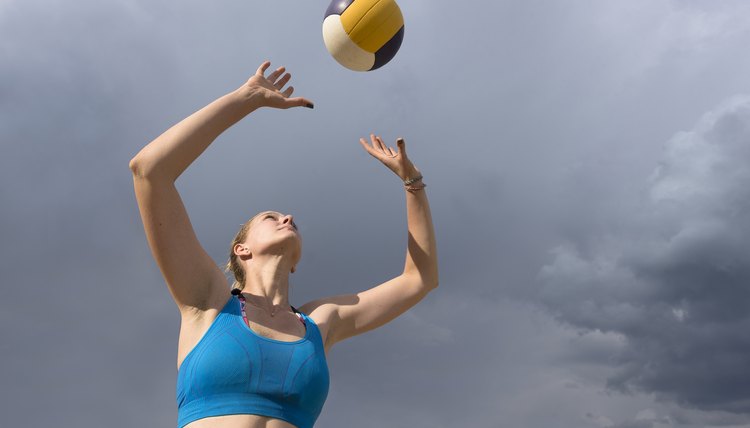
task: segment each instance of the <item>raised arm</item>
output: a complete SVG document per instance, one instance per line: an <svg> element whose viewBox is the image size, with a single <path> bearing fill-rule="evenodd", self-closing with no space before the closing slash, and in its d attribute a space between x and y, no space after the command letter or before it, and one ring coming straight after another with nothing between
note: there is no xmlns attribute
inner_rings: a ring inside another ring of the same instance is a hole
<svg viewBox="0 0 750 428"><path fill-rule="evenodd" d="M143 148L130 162L136 197L150 248L174 299L181 311L192 308L203 310L216 305L219 300L226 297L226 280L223 273L201 246L195 234L184 206L175 185L175 181L190 164L224 131L250 113L261 107L287 108L299 106L312 107L312 102L303 98L290 98L294 88L283 89L292 76L282 67L264 76L271 62L264 62L250 79L238 89L221 97L172 127Z"/></svg>
<svg viewBox="0 0 750 428"><path fill-rule="evenodd" d="M424 185L419 171L407 157L404 140L399 138L396 149L386 146L380 137L371 134L370 143L361 138L360 143L366 151L385 165L405 183L408 239L404 271L398 276L370 289L355 294L335 296L311 302L299 308L304 312L311 313L323 322L326 332L326 346L330 348L334 343L378 327L392 320L416 304L438 285L438 266L436 244L430 209Z"/></svg>
<svg viewBox="0 0 750 428"><path fill-rule="evenodd" d="M380 137L371 135L372 146L362 138L359 143L374 157L382 162L398 176L405 184L408 239L405 266L402 275L417 286L429 289L437 287L438 283L438 269L436 243L433 224L428 200L420 171L411 162L406 155L405 142L401 137L397 141L397 149L395 150L386 146Z"/></svg>

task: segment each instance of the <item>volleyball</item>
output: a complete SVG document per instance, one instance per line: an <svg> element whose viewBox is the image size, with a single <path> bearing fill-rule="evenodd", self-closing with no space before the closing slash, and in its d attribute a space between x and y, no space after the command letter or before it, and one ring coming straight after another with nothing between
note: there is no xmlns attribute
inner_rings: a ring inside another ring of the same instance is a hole
<svg viewBox="0 0 750 428"><path fill-rule="evenodd" d="M356 71L370 71L381 67L390 61L398 51L402 43L404 31L404 20L400 9L394 0L333 0L326 11L323 23L323 37L326 48L336 61L346 68Z"/></svg>

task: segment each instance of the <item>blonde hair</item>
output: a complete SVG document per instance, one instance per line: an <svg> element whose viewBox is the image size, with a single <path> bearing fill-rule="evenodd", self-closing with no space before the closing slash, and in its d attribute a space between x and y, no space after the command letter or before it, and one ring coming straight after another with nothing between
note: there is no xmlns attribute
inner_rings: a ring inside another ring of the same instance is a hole
<svg viewBox="0 0 750 428"><path fill-rule="evenodd" d="M234 252L234 247L239 244L245 241L246 238L251 227L250 226L254 219L262 214L269 212L267 210L256 215L243 224L233 239L229 251L229 259L225 266L225 271L233 273L234 281L232 287L241 290L245 287L245 272L243 267L239 260L238 256Z"/></svg>

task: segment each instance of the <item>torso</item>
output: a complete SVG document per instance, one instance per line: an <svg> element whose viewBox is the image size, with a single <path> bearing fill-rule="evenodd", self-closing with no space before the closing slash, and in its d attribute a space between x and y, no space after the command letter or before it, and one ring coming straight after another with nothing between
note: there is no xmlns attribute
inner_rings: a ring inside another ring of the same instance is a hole
<svg viewBox="0 0 750 428"><path fill-rule="evenodd" d="M305 337L306 329L297 316L290 310L283 313L279 313L272 317L261 310L247 305L247 318L250 329L257 334L275 340L291 342L299 340ZM212 309L189 316L183 315L181 324L178 348L178 369L185 358L198 343L221 311ZM256 415L243 414L204 418L188 424L185 428L296 428L291 424L282 420ZM328 330L328 324L324 318L319 314L305 314L316 323L325 344ZM327 355L330 348L326 345L325 350Z"/></svg>

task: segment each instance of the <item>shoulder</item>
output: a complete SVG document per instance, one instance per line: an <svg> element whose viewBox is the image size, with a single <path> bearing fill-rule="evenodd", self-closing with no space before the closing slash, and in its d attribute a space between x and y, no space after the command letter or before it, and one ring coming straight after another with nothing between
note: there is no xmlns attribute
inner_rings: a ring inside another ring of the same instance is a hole
<svg viewBox="0 0 750 428"><path fill-rule="evenodd" d="M298 310L313 320L316 324L321 325L329 322L332 314L335 310L334 305L327 304L321 299L308 302L299 307Z"/></svg>
<svg viewBox="0 0 750 428"><path fill-rule="evenodd" d="M298 308L299 310L307 315L317 323L320 322L324 323L329 322L336 316L339 309L342 306L355 304L359 298L355 295L338 295L314 300L306 303Z"/></svg>
<svg viewBox="0 0 750 428"><path fill-rule="evenodd" d="M333 345L330 339L331 326L336 322L338 304L330 298L325 298L307 302L297 309L304 314L316 324L320 332L324 344L327 349Z"/></svg>

